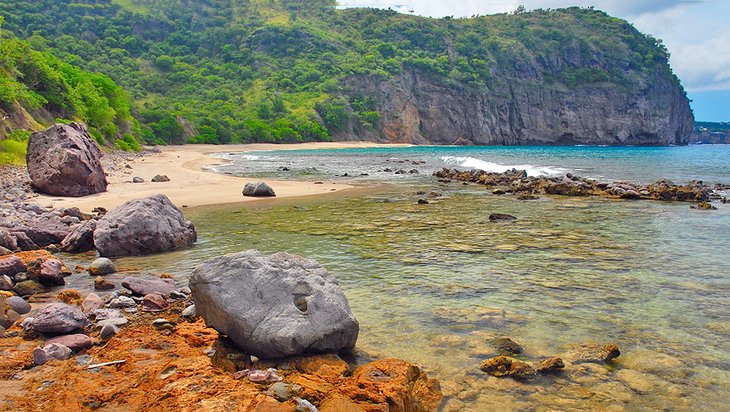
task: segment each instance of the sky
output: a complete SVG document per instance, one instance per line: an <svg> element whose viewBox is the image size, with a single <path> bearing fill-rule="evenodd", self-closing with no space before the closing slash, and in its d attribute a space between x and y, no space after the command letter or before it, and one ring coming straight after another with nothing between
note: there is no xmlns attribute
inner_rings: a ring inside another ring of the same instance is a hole
<svg viewBox="0 0 730 412"><path fill-rule="evenodd" d="M593 6L630 22L641 31L662 40L671 53L670 64L687 91L697 120L706 121L730 121L730 0L467 0L455 1L433 0L340 0L339 5L346 6L390 8L403 12L432 17L454 16L459 17L509 12L513 11L521 4L529 10L539 8L556 8L574 6L586 7Z"/></svg>

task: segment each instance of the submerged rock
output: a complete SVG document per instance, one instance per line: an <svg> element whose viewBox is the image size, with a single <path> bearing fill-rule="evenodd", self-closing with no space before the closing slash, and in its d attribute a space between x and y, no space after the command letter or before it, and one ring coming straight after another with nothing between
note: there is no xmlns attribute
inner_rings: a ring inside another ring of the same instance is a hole
<svg viewBox="0 0 730 412"><path fill-rule="evenodd" d="M30 136L26 158L28 171L34 186L44 193L57 196L79 197L106 191L107 185L106 176L100 161L103 155L97 143L88 133L85 127L78 123L72 123L68 125L60 124L52 126L44 132L34 133Z"/></svg>
<svg viewBox="0 0 730 412"><path fill-rule="evenodd" d="M535 367L536 372L542 374L547 374L559 372L560 370L564 369L565 365L561 358L557 357L550 357L552 358L545 359L539 362Z"/></svg>
<svg viewBox="0 0 730 412"><path fill-rule="evenodd" d="M533 378L537 372L527 363L507 356L497 356L492 358L485 360L480 367L481 370L497 377L510 377L519 380L525 380Z"/></svg>
<svg viewBox="0 0 730 412"><path fill-rule="evenodd" d="M574 363L607 363L620 355L620 350L615 344L582 344L577 347L571 357Z"/></svg>
<svg viewBox="0 0 730 412"><path fill-rule="evenodd" d="M316 261L285 253L265 256L255 249L208 260L196 268L190 279L190 286L198 315L203 317L208 325L229 336L242 350L261 358L278 358L310 352L334 352L355 347L359 326L336 279L331 275Z"/></svg>
<svg viewBox="0 0 730 412"><path fill-rule="evenodd" d="M273 189L269 185L264 182L258 182L256 183L246 183L244 187L242 192L243 196L258 197L275 197L276 195Z"/></svg>
<svg viewBox="0 0 730 412"><path fill-rule="evenodd" d="M523 347L516 342L511 339L507 337L500 337L493 340L492 339L491 346L501 353L506 354L519 354L523 352Z"/></svg>
<svg viewBox="0 0 730 412"><path fill-rule="evenodd" d="M146 198L129 201L104 215L97 223L97 228L94 234L94 243L100 254L105 257L134 256L174 250L191 245L198 238L193 224L185 219L181 210L177 207L164 195L157 194Z"/></svg>

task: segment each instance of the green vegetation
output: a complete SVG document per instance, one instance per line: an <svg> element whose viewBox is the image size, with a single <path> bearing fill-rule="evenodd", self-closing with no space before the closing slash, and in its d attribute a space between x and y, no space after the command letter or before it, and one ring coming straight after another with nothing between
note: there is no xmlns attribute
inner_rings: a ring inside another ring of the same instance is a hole
<svg viewBox="0 0 730 412"><path fill-rule="evenodd" d="M432 19L400 14L389 10L359 9L336 10L334 0L208 0L204 2L172 0L2 0L0 13L6 17L5 28L41 51L34 54L48 60L49 52L85 70L107 74L130 94L134 102L132 113L140 122L139 136L147 143L295 142L329 140L357 132L378 132L381 103L364 96L354 85L386 81L416 72L455 89L493 91L514 83L528 83L561 90L591 87L636 88L657 76L674 77L667 65L668 53L660 41L640 33L628 23L592 9L541 10L461 19ZM35 106L53 104L90 121L98 132L107 137L123 127L116 104L126 99L108 97L109 78L84 76L83 87L64 76L73 100L63 98L65 90L43 94L32 88L4 87L14 98ZM117 118L87 95L100 86ZM125 137L117 146L134 148Z"/></svg>

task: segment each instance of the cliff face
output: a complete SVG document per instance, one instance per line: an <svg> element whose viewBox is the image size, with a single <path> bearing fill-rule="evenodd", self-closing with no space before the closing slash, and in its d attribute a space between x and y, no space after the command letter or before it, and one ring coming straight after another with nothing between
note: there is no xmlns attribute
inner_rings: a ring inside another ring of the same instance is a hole
<svg viewBox="0 0 730 412"><path fill-rule="evenodd" d="M388 142L423 144L524 145L656 145L687 144L693 128L694 119L686 96L678 83L669 81L646 82L642 87L630 90L608 85L593 85L574 89L531 81L507 82L496 90L455 87L416 71L410 71L387 82L364 78L350 80L350 87L356 92L373 96L382 115L374 138Z"/></svg>

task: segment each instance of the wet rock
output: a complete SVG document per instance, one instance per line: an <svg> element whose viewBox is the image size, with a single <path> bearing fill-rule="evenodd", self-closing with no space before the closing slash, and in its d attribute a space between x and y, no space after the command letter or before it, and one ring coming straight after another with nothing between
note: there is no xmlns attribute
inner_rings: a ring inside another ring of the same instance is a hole
<svg viewBox="0 0 730 412"><path fill-rule="evenodd" d="M495 339L490 342L491 346L499 352L503 354L519 354L523 352L523 347L516 342L507 337L500 337Z"/></svg>
<svg viewBox="0 0 730 412"><path fill-rule="evenodd" d="M359 326L336 279L315 261L284 253L266 256L257 251L250 250L208 260L196 268L190 279L190 286L198 314L202 316L208 325L229 336L242 350L261 358L277 358L309 352L334 352L354 347L359 331ZM231 290L238 291L232 295Z"/></svg>
<svg viewBox="0 0 730 412"><path fill-rule="evenodd" d="M159 312L164 310L168 308L168 304L166 298L162 295L157 293L153 293L144 296L143 303L143 311L150 312Z"/></svg>
<svg viewBox="0 0 730 412"><path fill-rule="evenodd" d="M712 205L708 202L700 202L699 204L693 205L690 206L691 209L702 210L718 210L717 207L716 207Z"/></svg>
<svg viewBox="0 0 730 412"><path fill-rule="evenodd" d="M0 324L5 330L11 326L20 319L20 314L15 311L6 301L6 297L4 295L0 295Z"/></svg>
<svg viewBox="0 0 730 412"><path fill-rule="evenodd" d="M97 224L96 220L88 220L74 228L61 242L61 249L69 253L80 253L90 251L94 249L94 244L93 235Z"/></svg>
<svg viewBox="0 0 730 412"><path fill-rule="evenodd" d="M122 286L132 291L135 295L142 296L155 293L159 294L167 298L176 287L172 279L147 279L132 277L128 277L122 280Z"/></svg>
<svg viewBox="0 0 730 412"><path fill-rule="evenodd" d="M94 286L95 290L109 290L114 288L115 286L113 283L105 279L100 276L97 276L94 281Z"/></svg>
<svg viewBox="0 0 730 412"><path fill-rule="evenodd" d="M177 207L164 195L154 195L149 197L130 201L106 214L98 221L96 230L94 234L94 243L100 254L105 257L130 256L142 255L173 250L188 246L196 240L197 236L194 226L190 221L186 221L181 210Z"/></svg>
<svg viewBox="0 0 730 412"><path fill-rule="evenodd" d="M37 282L33 280L26 280L16 284L13 288L13 290L17 295L22 296L28 296L45 292L44 286Z"/></svg>
<svg viewBox="0 0 730 412"><path fill-rule="evenodd" d="M60 124L52 126L44 132L33 133L29 140L26 158L28 171L34 186L43 192L52 195L78 197L106 191L107 181L100 160L103 155L97 143L89 135L85 127L78 123L72 123L68 125Z"/></svg>
<svg viewBox="0 0 730 412"><path fill-rule="evenodd" d="M20 315L26 314L30 312L31 308L30 304L24 299L18 296L12 296L6 298L6 304L12 308L16 312Z"/></svg>
<svg viewBox="0 0 730 412"><path fill-rule="evenodd" d="M510 377L519 380L525 380L533 378L536 372L530 365L525 362L505 356L497 356L484 361L480 367L481 370L488 373L493 376L500 377Z"/></svg>
<svg viewBox="0 0 730 412"><path fill-rule="evenodd" d="M297 396L301 393L302 389L301 385L295 385L289 384L282 382L277 382L269 387L268 392L276 399L281 402L285 402L288 400Z"/></svg>
<svg viewBox="0 0 730 412"><path fill-rule="evenodd" d="M418 204L429 204L430 202L426 199L418 199Z"/></svg>
<svg viewBox="0 0 730 412"><path fill-rule="evenodd" d="M118 296L110 301L108 305L111 308L116 308L120 309L129 308L136 308L137 304L135 300L129 297L125 296Z"/></svg>
<svg viewBox="0 0 730 412"><path fill-rule="evenodd" d="M542 374L547 374L556 373L560 371L565 367L564 363L561 358L557 357L550 357L552 358L545 359L539 362L535 367L536 372Z"/></svg>
<svg viewBox="0 0 730 412"><path fill-rule="evenodd" d="M103 308L104 304L100 297L94 293L90 293L84 300L82 303L82 310L84 314L88 316L88 315L93 313L97 310Z"/></svg>
<svg viewBox="0 0 730 412"><path fill-rule="evenodd" d="M652 392L656 387L655 381L648 375L629 369L622 369L615 374L616 378L634 391L641 394Z"/></svg>
<svg viewBox="0 0 730 412"><path fill-rule="evenodd" d="M273 189L269 185L264 182L258 182L256 183L246 183L244 187L242 192L243 196L256 197L275 197L276 195Z"/></svg>
<svg viewBox="0 0 730 412"><path fill-rule="evenodd" d="M494 213L489 215L489 221L494 222L505 222L514 221L518 219L514 216L506 214L496 213Z"/></svg>
<svg viewBox="0 0 730 412"><path fill-rule="evenodd" d="M0 275L5 275L12 278L18 273L27 271L26 265L15 255L0 258Z"/></svg>
<svg viewBox="0 0 730 412"><path fill-rule="evenodd" d="M620 355L620 350L616 345L610 344L584 344L577 347L575 351L572 355L572 359L574 363L582 363L586 362L591 363L607 363Z"/></svg>
<svg viewBox="0 0 730 412"><path fill-rule="evenodd" d="M197 313L195 305L194 304L185 308L182 312L182 316L187 319L193 319L197 317Z"/></svg>
<svg viewBox="0 0 730 412"><path fill-rule="evenodd" d="M144 179L140 177L134 177L132 181L134 183L144 183Z"/></svg>
<svg viewBox="0 0 730 412"><path fill-rule="evenodd" d="M65 335L52 338L47 341L46 344L47 345L55 343L60 344L70 349L74 352L78 352L92 347L92 342L91 338L86 335L82 334L73 334L69 335Z"/></svg>
<svg viewBox="0 0 730 412"><path fill-rule="evenodd" d="M86 323L86 319L82 312L77 308L63 303L52 303L43 308L37 313L33 322L33 329L38 332L49 334L65 334L82 330Z"/></svg>
<svg viewBox="0 0 730 412"><path fill-rule="evenodd" d="M115 273L116 269L114 263L110 259L101 257L95 260L87 269L90 274L94 276L98 276L110 274Z"/></svg>
<svg viewBox="0 0 730 412"><path fill-rule="evenodd" d="M151 180L151 181L156 183L163 182L169 182L170 180L168 176L164 175L155 175Z"/></svg>
<svg viewBox="0 0 730 412"><path fill-rule="evenodd" d="M12 251L2 246L0 246L0 256L8 255L12 253Z"/></svg>
<svg viewBox="0 0 730 412"><path fill-rule="evenodd" d="M100 334L100 338L104 341L106 341L110 339L114 336L118 334L120 330L118 326L111 324L105 324L101 329Z"/></svg>

